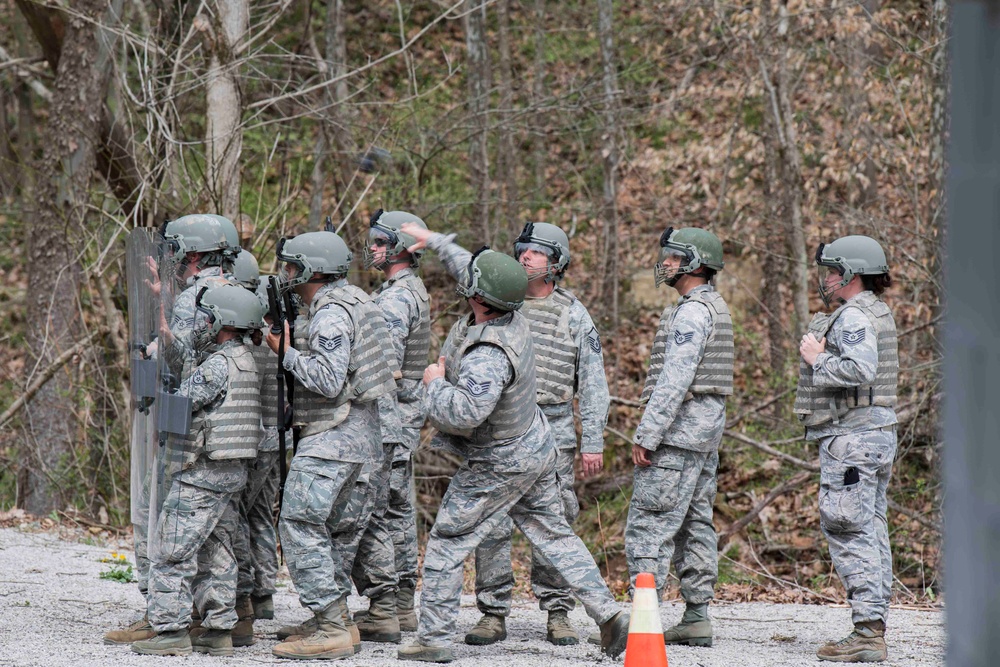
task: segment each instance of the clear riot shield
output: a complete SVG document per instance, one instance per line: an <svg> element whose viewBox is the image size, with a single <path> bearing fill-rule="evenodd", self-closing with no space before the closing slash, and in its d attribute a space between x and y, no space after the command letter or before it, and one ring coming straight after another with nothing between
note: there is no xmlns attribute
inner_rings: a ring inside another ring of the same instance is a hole
<svg viewBox="0 0 1000 667"><path fill-rule="evenodd" d="M154 271L157 260L157 245L154 231L146 228L133 229L126 239L126 279L127 287L132 416L130 474L131 520L133 524L142 528L148 524L150 481L157 447L156 408L155 397L158 385L157 362L155 358L156 339L158 334L157 297L153 290Z"/></svg>
<svg viewBox="0 0 1000 667"><path fill-rule="evenodd" d="M158 247L154 286L158 336L156 349L157 383L155 395L157 447L150 486L149 553L152 559L159 552L158 535L155 529L162 504L170 487L173 475L180 470L183 459L183 450L192 419L191 402L183 390L181 383L192 374L198 363L191 341L194 318L194 287L186 285L178 274L183 268L168 245Z"/></svg>

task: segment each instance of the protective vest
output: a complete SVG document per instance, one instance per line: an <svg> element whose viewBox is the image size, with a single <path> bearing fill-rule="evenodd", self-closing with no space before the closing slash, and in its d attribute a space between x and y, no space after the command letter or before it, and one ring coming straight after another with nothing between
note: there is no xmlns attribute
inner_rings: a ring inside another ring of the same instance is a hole
<svg viewBox="0 0 1000 667"><path fill-rule="evenodd" d="M349 315L353 328L350 357L346 378L342 389L336 397L330 398L309 390L296 379L295 388L294 424L302 427L301 436L305 437L331 429L343 422L349 414L351 404L371 402L395 390L394 373L398 372L394 352L388 349L391 345L383 314L364 291L354 285L344 285L322 293L311 305L308 317L301 317L296 321L295 346L298 350L308 350L309 331L311 320L319 310L334 305L342 307Z"/></svg>
<svg viewBox="0 0 1000 667"><path fill-rule="evenodd" d="M474 429L452 434L468 438L474 446L486 446L498 440L505 440L523 435L530 427L535 417L536 377L532 338L526 318L518 312L513 312L511 322L505 325L470 324L471 317L459 320L453 327L441 353L446 359L446 380L454 385L458 382L458 372L461 360L473 345L484 343L495 345L503 350L515 370L513 379L505 388L494 410L484 423Z"/></svg>
<svg viewBox="0 0 1000 667"><path fill-rule="evenodd" d="M262 421L265 426L278 426L280 422L278 402L278 383L277 379L278 365L278 356L265 344L250 347L257 366L260 383L260 394ZM287 399L287 387L286 389L286 401Z"/></svg>
<svg viewBox="0 0 1000 667"><path fill-rule="evenodd" d="M418 309L418 319L416 327L411 329L405 344L404 356L401 369L402 377L406 379L421 381L423 377L423 373L428 364L428 360L430 348L430 314L429 297L422 281L418 276L412 273L407 273L397 279L392 280L390 284L397 285L409 291L413 297Z"/></svg>
<svg viewBox="0 0 1000 667"><path fill-rule="evenodd" d="M225 356L228 368L228 380L225 394L219 404L212 410L202 409L194 414L190 431L187 436L170 436L169 457L182 469L192 464L203 451L212 460L251 459L256 457L258 444L261 438L261 414L259 377L253 356L246 345L227 345L213 354Z"/></svg>
<svg viewBox="0 0 1000 667"><path fill-rule="evenodd" d="M677 305L668 307L663 311L653 345L649 369L640 401L644 403L648 401L656 385L663 367L668 337L677 309L688 301L702 303L707 307L711 317L712 327L706 346L685 399L688 400L698 393L726 395L733 395L734 343L731 315L727 305L719 292L712 290L699 290L681 298Z"/></svg>
<svg viewBox="0 0 1000 667"><path fill-rule="evenodd" d="M537 380L537 404L542 405L562 404L572 400L576 385L578 347L570 328L570 309L576 298L571 292L557 287L549 296L543 299L526 299L520 311L528 321L534 346Z"/></svg>
<svg viewBox="0 0 1000 667"><path fill-rule="evenodd" d="M832 421L837 424L850 408L872 406L895 407L898 378L897 334L894 319L887 305L871 292L863 292L828 316L818 312L809 324L809 330L819 339L825 338L845 307L856 307L863 311L875 328L878 359L875 381L870 385L846 388L842 387L818 387L813 384L814 371L812 366L800 359L800 373L794 410L803 426L815 426ZM841 341L827 337L826 352L838 357L842 354Z"/></svg>

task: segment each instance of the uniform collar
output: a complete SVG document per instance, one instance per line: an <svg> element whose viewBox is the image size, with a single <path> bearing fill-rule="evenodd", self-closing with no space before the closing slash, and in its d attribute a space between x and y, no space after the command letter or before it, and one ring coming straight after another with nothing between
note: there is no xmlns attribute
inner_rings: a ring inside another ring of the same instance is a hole
<svg viewBox="0 0 1000 667"><path fill-rule="evenodd" d="M404 278L409 276L414 275L412 267L406 267L398 272L391 278L388 279L383 282L383 287L387 287Z"/></svg>
<svg viewBox="0 0 1000 667"><path fill-rule="evenodd" d="M711 292L715 291L713 286L710 284L706 284L704 285L700 285L692 289L685 295L681 297L678 301L678 305L687 301L691 299L693 295L699 292Z"/></svg>

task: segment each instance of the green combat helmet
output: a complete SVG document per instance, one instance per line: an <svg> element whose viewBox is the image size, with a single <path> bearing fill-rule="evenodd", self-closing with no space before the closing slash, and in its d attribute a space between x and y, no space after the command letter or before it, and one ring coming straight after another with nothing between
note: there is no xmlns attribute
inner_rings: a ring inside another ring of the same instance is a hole
<svg viewBox="0 0 1000 667"><path fill-rule="evenodd" d="M198 294L196 306L198 310L207 316L213 337L225 327L241 331L251 331L261 329L265 326L263 319L263 309L257 295L237 285L222 285L211 288L205 288Z"/></svg>
<svg viewBox="0 0 1000 667"><path fill-rule="evenodd" d="M227 268L241 251L238 233L234 225L228 218L213 214L190 214L165 223L162 230L162 235L168 250L182 264L186 263L184 256L188 253L197 252L205 254L198 267L217 266Z"/></svg>
<svg viewBox="0 0 1000 667"><path fill-rule="evenodd" d="M549 261L544 269L532 269L528 271L529 281L544 276L546 281L553 282L560 280L570 262L570 252L568 235L558 227L552 224L543 222L528 222L514 243L514 256L519 259L522 253L529 249L543 252L549 257Z"/></svg>
<svg viewBox="0 0 1000 667"><path fill-rule="evenodd" d="M692 273L704 266L719 272L724 266L722 244L712 232L704 229L692 227L675 230L669 226L660 237L660 250L654 270L655 286L665 283L673 287L682 275ZM670 254L683 258L680 267L675 271L670 271L661 265Z"/></svg>
<svg viewBox="0 0 1000 667"><path fill-rule="evenodd" d="M353 254L339 235L331 231L307 232L293 237L282 238L278 243L277 258L280 262L294 264L299 270L293 278L288 279L284 271L278 272L286 289L309 282L325 282L346 275L353 259ZM318 278L319 275L327 275L331 278Z"/></svg>
<svg viewBox="0 0 1000 667"><path fill-rule="evenodd" d="M233 267L232 272L235 279L242 286L251 291L256 292L260 282L259 264L251 252L244 250L237 255Z"/></svg>
<svg viewBox="0 0 1000 667"><path fill-rule="evenodd" d="M427 229L427 225L418 217L405 211L393 211L385 212L380 208L370 219L370 229L368 239L369 245L365 247L363 255L365 268L375 268L383 270L390 264L399 263L408 263L415 267L424 251L420 250L411 253L407 256L401 256L411 246L417 242L415 238L400 231L401 226L408 223L417 225L423 229ZM381 248L386 248L381 260L377 261L377 255L370 250L370 245L375 245Z"/></svg>
<svg viewBox="0 0 1000 667"><path fill-rule="evenodd" d="M528 280L527 273L521 264L511 256L491 250L488 246L484 246L473 255L469 263L467 284L458 286L457 293L466 298L478 297L493 309L505 312L517 310L522 306L527 288Z"/></svg>
<svg viewBox="0 0 1000 667"><path fill-rule="evenodd" d="M876 275L888 273L889 268L884 250L877 241L867 236L853 235L838 239L829 244L820 244L816 254L816 261L819 266L830 268L838 271L842 278L837 284L828 289L822 275L819 280L819 293L826 307L830 308L830 299L832 294L848 284L855 275Z"/></svg>

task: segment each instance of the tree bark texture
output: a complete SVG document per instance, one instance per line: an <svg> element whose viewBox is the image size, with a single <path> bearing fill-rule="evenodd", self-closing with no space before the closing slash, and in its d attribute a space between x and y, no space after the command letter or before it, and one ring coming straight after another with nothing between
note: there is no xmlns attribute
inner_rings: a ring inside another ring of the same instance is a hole
<svg viewBox="0 0 1000 667"><path fill-rule="evenodd" d="M617 327L619 317L618 294L619 290L617 185L617 174L619 163L618 139L620 131L618 121L618 87L613 35L613 0L598 0L598 35L602 60L603 102L603 138L602 142L603 174L601 217L604 225L604 289L605 303L610 304L612 324Z"/></svg>
<svg viewBox="0 0 1000 667"><path fill-rule="evenodd" d="M510 0L500 0L498 4L498 39L500 88L499 93L500 109L498 173L503 177L503 208L505 220L499 226L510 239L517 235L519 228L518 224L520 207L517 176L518 168L516 145L516 131L514 119L514 91L511 50L510 19Z"/></svg>
<svg viewBox="0 0 1000 667"><path fill-rule="evenodd" d="M249 8L246 0L214 0L210 5L213 15L212 26L207 32L210 53L206 87L206 135L209 189L217 210L229 219L235 219L240 210L240 160L242 149L242 136L241 119L243 106L238 74L239 62L233 51L246 34L249 23Z"/></svg>
<svg viewBox="0 0 1000 667"><path fill-rule="evenodd" d="M472 188L474 192L473 225L480 233L486 243L492 240L489 218L490 181L488 143L489 121L488 117L491 74L486 28L486 5L480 0L467 0L465 7L465 19L467 56L466 61L466 75L468 99L468 108L472 126L469 150L469 162Z"/></svg>
<svg viewBox="0 0 1000 667"><path fill-rule="evenodd" d="M112 68L113 33L95 26L109 21L107 0L81 0L74 4L74 15L65 15L63 22L65 32L44 136L48 137L36 167L35 209L27 240L26 267L30 289L26 305L28 356L28 380L73 345L81 333L78 298L83 275L78 255L79 239L84 226L96 160L105 95ZM75 400L70 370L63 370L42 388L27 411L27 434L20 462L18 505L39 516L61 507L66 482L61 476L69 459L80 425L75 417Z"/></svg>
<svg viewBox="0 0 1000 667"><path fill-rule="evenodd" d="M545 56L546 41L545 36L545 21L546 13L545 0L534 0L534 43L535 47L534 60L534 76L532 94L532 102L535 109L533 115L534 136L532 141L534 178L535 191L534 196L535 201L544 203L546 199L546 176L545 172L547 159L547 115L541 109L547 98L545 76L547 70Z"/></svg>

